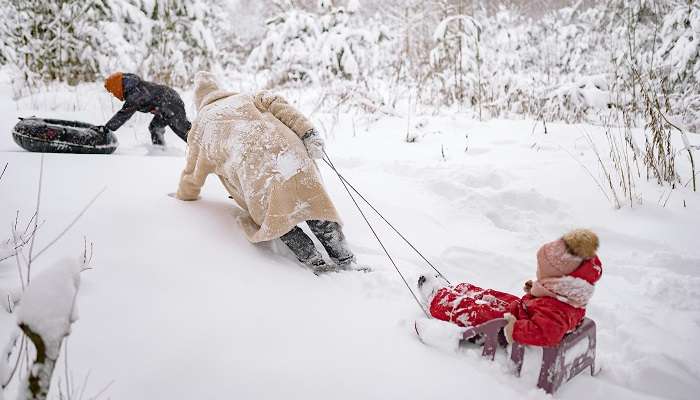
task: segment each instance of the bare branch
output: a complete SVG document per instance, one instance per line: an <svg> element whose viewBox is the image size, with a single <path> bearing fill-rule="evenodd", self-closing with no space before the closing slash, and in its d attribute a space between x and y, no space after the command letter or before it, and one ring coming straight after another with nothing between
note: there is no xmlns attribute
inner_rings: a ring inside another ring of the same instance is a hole
<svg viewBox="0 0 700 400"><path fill-rule="evenodd" d="M36 217L34 221L34 232L38 228L38 224L40 204L42 187L43 176L44 160L44 156L42 153L40 161L40 169L38 182L37 197L35 212ZM29 259L27 263L27 286L30 282L31 278L31 269L33 258L33 252L35 241L35 235L33 235L31 239L29 250Z"/></svg>
<svg viewBox="0 0 700 400"><path fill-rule="evenodd" d="M115 382L114 380L112 381L111 381L101 390L94 396L89 399L91 400L96 400L100 398Z"/></svg>
<svg viewBox="0 0 700 400"><path fill-rule="evenodd" d="M2 178L3 178L6 171L8 167L9 163L5 163L5 165L1 173L0 174L0 180L2 180Z"/></svg>
<svg viewBox="0 0 700 400"><path fill-rule="evenodd" d="M19 346L14 348L19 349L19 351L13 367L8 377L6 382L0 384L0 390L4 389L12 380L15 375L19 369L20 363L23 357L23 352L25 348L25 344L26 336L21 334L21 340ZM14 337L14 342L16 345L17 338L18 337ZM8 362L9 360L9 356L12 354L8 354ZM9 347L14 347L13 345Z"/></svg>
<svg viewBox="0 0 700 400"><path fill-rule="evenodd" d="M72 228L73 225L81 218L100 196L100 195L106 191L107 187L106 186L101 190L99 191L74 219L61 233L48 244L37 253L34 259L36 259L53 245Z"/></svg>

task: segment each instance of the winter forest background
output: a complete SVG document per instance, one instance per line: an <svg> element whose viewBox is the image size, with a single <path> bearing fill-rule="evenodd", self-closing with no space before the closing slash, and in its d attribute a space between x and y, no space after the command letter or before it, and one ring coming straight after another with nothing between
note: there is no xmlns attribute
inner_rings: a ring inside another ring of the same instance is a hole
<svg viewBox="0 0 700 400"><path fill-rule="evenodd" d="M194 72L204 68L231 74L252 74L267 87L316 85L326 88L326 106L360 107L375 110L395 110L400 101L409 99L413 107L426 107L435 113L448 106L471 111L481 119L524 116L551 121L597 121L615 109L641 124L645 109L657 107L676 124L695 132L700 126L700 65L698 61L700 6L695 0L520 1L439 0L435 1L271 1L267 2L175 0L103 0L75 1L1 0L0 5L6 12L0 29L0 63L17 69L16 93L56 80L70 84L97 81L114 70L132 71L148 78L184 88L190 86ZM658 104L645 104L646 94L658 100Z"/></svg>
<svg viewBox="0 0 700 400"><path fill-rule="evenodd" d="M0 0L0 7L6 11L0 30L0 62L15 70L15 95L20 96L52 82L76 83L98 81L114 70L133 71L147 78L182 88L190 87L195 71L207 69L246 81L253 81L258 88L313 87L322 89L320 108L360 109L373 114L439 113L457 110L474 114L480 121L495 118L531 118L543 121L585 122L649 127L650 133L646 146L624 138L655 179L671 183L678 179L673 164L674 150L666 145L672 132L700 130L700 4L693 0L517 1L438 0L434 1L329 1L277 0L268 2L176 0L100 0L78 1Z"/></svg>
<svg viewBox="0 0 700 400"><path fill-rule="evenodd" d="M201 201L183 205L166 195L176 190L186 145L169 133L166 150L150 147L149 115L136 115L116 133L121 147L112 156L40 155L19 151L9 135L17 118L34 115L104 124L122 105L102 88L103 78L116 71L132 72L178 89L193 120L192 83L197 70L212 70L233 91L277 90L314 122L338 167L451 277L517 293L532 275L535 250L543 243L574 227L591 227L600 234L605 275L587 312L598 324L599 377L576 378L557 394L558 398L694 399L700 387L700 353L696 344L700 317L698 154L700 147L700 8L699 0L266 0L0 0L0 223L10 223L9 232L0 229L0 399L23 398L34 376L45 379L37 386L59 399L145 398L434 398L472 395L483 398L550 398L534 388L538 366L525 366L523 380L510 376L505 358L488 365L475 352L441 353L416 340L412 321L421 316L338 181L323 163L324 181L342 213L349 242L374 273L317 278L298 266L295 259L273 244L252 247L236 229L227 193L208 182ZM34 353L24 330L32 322L50 339L51 374L31 366ZM412 260L397 243L387 243L412 283L426 271L421 260ZM73 329L78 301L82 316Z"/></svg>

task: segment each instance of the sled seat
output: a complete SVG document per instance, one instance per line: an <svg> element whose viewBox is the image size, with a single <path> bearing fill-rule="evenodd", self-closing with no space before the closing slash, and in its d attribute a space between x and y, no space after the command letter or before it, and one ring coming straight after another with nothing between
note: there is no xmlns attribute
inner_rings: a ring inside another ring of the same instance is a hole
<svg viewBox="0 0 700 400"><path fill-rule="evenodd" d="M595 375L596 335L596 325L594 321L586 317L573 332L566 334L557 347L543 347L543 353L537 386L552 395L565 381L570 380L588 368L590 368L591 375ZM506 319L496 319L474 327L468 328L463 335L463 339L467 340L479 336L483 337L484 345L482 356L493 360L498 346L506 347L505 340L501 329L507 325ZM510 358L514 365L514 372L516 376L520 376L523 364L525 347L515 342L512 345ZM586 351L575 357L571 362L567 363L565 358L567 351L581 343L584 339L588 339Z"/></svg>

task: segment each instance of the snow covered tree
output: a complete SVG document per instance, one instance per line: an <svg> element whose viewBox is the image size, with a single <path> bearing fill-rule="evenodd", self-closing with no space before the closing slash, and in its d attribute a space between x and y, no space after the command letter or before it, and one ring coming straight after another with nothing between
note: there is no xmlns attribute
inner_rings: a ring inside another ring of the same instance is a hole
<svg viewBox="0 0 700 400"><path fill-rule="evenodd" d="M41 82L58 81L73 84L98 80L115 69L139 73L150 79L177 86L188 86L196 70L213 68L217 63L215 42L211 29L222 26L225 16L221 1L205 2L201 0L56 0L48 2L40 0L0 0L6 18L0 25L0 63L8 62L15 66L23 79L31 85Z"/></svg>
<svg viewBox="0 0 700 400"><path fill-rule="evenodd" d="M107 75L115 71L120 71L142 73L145 58L149 51L148 46L151 41L153 21L143 10L141 1L135 0L109 0L110 10L110 18L100 24L100 28L108 33L102 46L110 52L110 57L106 60L102 75Z"/></svg>
<svg viewBox="0 0 700 400"><path fill-rule="evenodd" d="M294 9L278 14L266 22L268 29L264 37L248 58L248 66L256 70L268 71L271 75L270 80L271 84L278 84L290 81L326 81L337 78L351 80L363 80L369 70L373 70L386 54L382 49L389 39L387 32L378 24L371 21L364 21L365 27L359 27L360 21L354 21L356 13L350 13L341 7L334 7L330 1L321 1L319 5L320 14Z"/></svg>
<svg viewBox="0 0 700 400"><path fill-rule="evenodd" d="M665 16L659 35L663 39L655 57L660 59L662 75L667 76L671 97L670 101L676 114L679 114L682 120L691 131L700 131L700 2L689 0L675 3L674 8Z"/></svg>
<svg viewBox="0 0 700 400"><path fill-rule="evenodd" d="M313 55L317 39L320 34L318 25L314 15L307 12L296 10L292 10L278 15L266 21L268 28L267 33L260 43L251 53L246 64L254 69L259 70L268 70L272 75L271 80L280 83L297 80L301 81L315 77Z"/></svg>
<svg viewBox="0 0 700 400"><path fill-rule="evenodd" d="M216 20L222 16L222 11L218 2L212 2L208 4L199 0L156 0L148 3L140 1L142 10L152 21L150 40L147 53L143 67L144 76L162 83L181 87L189 86L195 73L199 70L209 70L215 65L216 47L213 36L208 26L217 23Z"/></svg>
<svg viewBox="0 0 700 400"><path fill-rule="evenodd" d="M99 21L109 18L109 9L108 0L79 1L75 0L56 0L48 2L40 0L8 0L4 5L7 18L4 31L4 58L12 61L21 72L28 83L33 84L43 81L60 81L72 84L82 81L94 81L100 74L105 52L101 46L106 34L97 28Z"/></svg>

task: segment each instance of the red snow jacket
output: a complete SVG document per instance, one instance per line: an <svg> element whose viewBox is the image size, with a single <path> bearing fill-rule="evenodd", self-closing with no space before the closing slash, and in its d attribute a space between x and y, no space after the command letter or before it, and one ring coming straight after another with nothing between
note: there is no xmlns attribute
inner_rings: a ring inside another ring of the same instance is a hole
<svg viewBox="0 0 700 400"><path fill-rule="evenodd" d="M460 326L475 326L496 318L502 318L507 311L516 316L513 332L513 339L519 343L527 345L552 347L557 346L565 334L574 330L585 316L585 308L577 308L552 297L535 297L529 294L519 298L510 294L490 289L483 289L468 283L462 283L454 287L445 287L438 290L430 304L430 312L434 318L454 323ZM599 259L584 261L578 269L569 275L586 281L592 284L599 279L602 273Z"/></svg>
<svg viewBox="0 0 700 400"><path fill-rule="evenodd" d="M521 344L528 345L550 347L557 346L567 332L573 331L585 315L585 308L577 308L551 297L537 297L527 294L522 298L510 304L508 311L517 318L513 328L513 340Z"/></svg>
<svg viewBox="0 0 700 400"><path fill-rule="evenodd" d="M513 339L519 343L529 345L550 347L557 346L565 334L574 330L585 316L586 308L578 308L552 297L537 297L527 294L517 301L510 304L508 311L517 318L513 328ZM567 277L583 279L585 285L593 285L602 276L602 265L598 257L585 261Z"/></svg>

